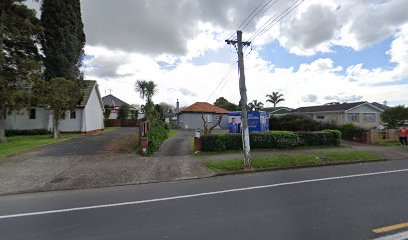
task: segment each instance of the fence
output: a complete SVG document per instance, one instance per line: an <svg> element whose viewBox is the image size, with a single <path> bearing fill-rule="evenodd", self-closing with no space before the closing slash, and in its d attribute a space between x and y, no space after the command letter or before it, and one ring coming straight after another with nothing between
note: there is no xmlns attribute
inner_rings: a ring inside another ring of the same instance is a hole
<svg viewBox="0 0 408 240"><path fill-rule="evenodd" d="M363 134L361 140L359 140L363 143L370 144L377 144L381 141L398 141L399 138L398 129L389 129L378 131L380 130L375 129L371 129L370 131Z"/></svg>
<svg viewBox="0 0 408 240"><path fill-rule="evenodd" d="M125 120L117 119L107 119L109 120L105 120L105 127L139 127L140 123L140 121L139 120L123 119Z"/></svg>

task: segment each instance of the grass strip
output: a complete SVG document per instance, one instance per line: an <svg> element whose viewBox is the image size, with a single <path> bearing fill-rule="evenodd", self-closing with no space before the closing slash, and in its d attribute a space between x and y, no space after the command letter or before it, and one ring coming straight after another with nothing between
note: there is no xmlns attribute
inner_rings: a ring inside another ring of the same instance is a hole
<svg viewBox="0 0 408 240"><path fill-rule="evenodd" d="M315 166L331 164L360 161L373 161L383 159L378 155L372 152L360 151L354 151L350 152L326 153L319 154L301 155L283 155L251 158L252 169L281 169L297 167L311 166ZM243 162L242 159L234 159L230 160L212 161L206 162L206 166L217 173L230 172L244 170Z"/></svg>
<svg viewBox="0 0 408 240"><path fill-rule="evenodd" d="M62 141L71 138L76 137L81 135L79 134L62 134L61 138L55 139L48 135L42 135L20 136L15 136L7 137L7 142L0 144L0 158L8 157L16 154L34 149L44 145L50 144Z"/></svg>

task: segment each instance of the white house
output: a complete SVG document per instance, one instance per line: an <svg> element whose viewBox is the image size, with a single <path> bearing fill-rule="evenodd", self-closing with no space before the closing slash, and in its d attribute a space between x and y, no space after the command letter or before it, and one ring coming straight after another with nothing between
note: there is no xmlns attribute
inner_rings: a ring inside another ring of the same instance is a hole
<svg viewBox="0 0 408 240"><path fill-rule="evenodd" d="M61 132L75 132L86 133L93 132L104 129L103 114L103 105L98 87L96 81L84 80L86 86L81 90L83 94L83 98L81 102L73 112L67 111L65 119L60 120L60 125L59 127ZM53 117L52 112L45 107L34 107L18 111L14 111L6 116L5 122L6 126L6 129L17 129L21 130L26 129L47 129L51 131L53 128Z"/></svg>

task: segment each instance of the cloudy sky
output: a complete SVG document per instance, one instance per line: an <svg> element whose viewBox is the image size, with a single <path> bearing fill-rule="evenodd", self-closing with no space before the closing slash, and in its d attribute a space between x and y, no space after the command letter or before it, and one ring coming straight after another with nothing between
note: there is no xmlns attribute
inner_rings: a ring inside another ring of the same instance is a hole
<svg viewBox="0 0 408 240"><path fill-rule="evenodd" d="M408 15L406 11L408 4L406 0L306 0L279 22L273 20L287 9L296 0L115 0L82 0L82 12L87 40L84 72L87 79L97 79L102 95L112 94L129 103L141 104L143 101L134 90L134 82L139 79L152 80L158 84L158 93L153 99L156 103L163 102L174 104L178 98L183 107L198 101L214 102L220 95L235 103L239 102L238 74L236 66L237 55L234 47L224 42L240 27L243 31L243 40L252 40L252 46L245 49L245 73L249 101L256 99L265 103L265 95L278 90L287 100L279 105L291 107L308 106L337 101L345 102L360 101L387 101L389 105L408 104ZM247 26L239 26L260 3L269 3ZM30 6L36 4L29 1Z"/></svg>

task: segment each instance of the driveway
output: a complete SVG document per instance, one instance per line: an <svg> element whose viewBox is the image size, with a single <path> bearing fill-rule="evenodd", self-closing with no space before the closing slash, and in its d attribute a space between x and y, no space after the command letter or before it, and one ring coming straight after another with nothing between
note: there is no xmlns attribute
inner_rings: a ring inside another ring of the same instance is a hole
<svg viewBox="0 0 408 240"><path fill-rule="evenodd" d="M193 132L187 131L181 131L174 137L164 143L162 149L158 152L159 156L147 157L142 157L138 155L131 149L138 132L137 128L121 128L113 132L97 135L87 135L43 147L34 151L9 158L0 162L0 195L6 195L15 193L56 190L74 189L142 183L166 181L206 177L213 175L211 171L204 167L201 160L192 156L189 142Z"/></svg>
<svg viewBox="0 0 408 240"><path fill-rule="evenodd" d="M159 150L154 155L154 157L173 156L178 156L191 155L192 153L191 147L190 144L191 141L194 136L195 131L193 130L177 130L177 132L176 136L166 140L161 146Z"/></svg>
<svg viewBox="0 0 408 240"><path fill-rule="evenodd" d="M75 138L64 141L58 144L49 145L38 150L32 153L35 155L40 156L58 156L91 155L108 153L114 151L114 146L133 135L135 137L138 133L138 128L120 128L112 132L95 135L84 135L80 137Z"/></svg>

